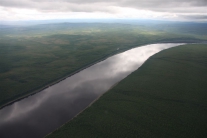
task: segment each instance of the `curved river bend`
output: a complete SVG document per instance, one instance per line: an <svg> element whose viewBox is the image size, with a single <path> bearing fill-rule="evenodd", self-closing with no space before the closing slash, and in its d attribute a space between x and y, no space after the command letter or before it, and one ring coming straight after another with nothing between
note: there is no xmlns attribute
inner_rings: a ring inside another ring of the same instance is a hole
<svg viewBox="0 0 207 138"><path fill-rule="evenodd" d="M63 124L71 119L84 109L91 103L109 89L115 84L127 76L132 72L141 66L149 57L158 52L164 49L181 45L183 45L179 43L168 43L164 44L153 44L135 48L113 56L108 58L107 59L87 68L68 78L52 86L47 88L36 94L23 99L1 109L0 112L0 138L39 138L43 137Z"/></svg>

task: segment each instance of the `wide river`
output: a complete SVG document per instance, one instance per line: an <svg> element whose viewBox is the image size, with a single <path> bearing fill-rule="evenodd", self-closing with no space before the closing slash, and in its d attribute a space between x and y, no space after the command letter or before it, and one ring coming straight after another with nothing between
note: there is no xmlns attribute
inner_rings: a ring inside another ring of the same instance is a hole
<svg viewBox="0 0 207 138"><path fill-rule="evenodd" d="M95 100L112 87L112 86L126 77L132 72L139 68L148 58L161 50L177 46L182 45L181 43L167 43L163 44L153 44L135 48L116 55L110 57L79 72L73 75L54 85L49 87L34 95L25 98L1 109L0 112L0 138L39 138L43 137L54 130L70 120L83 110Z"/></svg>

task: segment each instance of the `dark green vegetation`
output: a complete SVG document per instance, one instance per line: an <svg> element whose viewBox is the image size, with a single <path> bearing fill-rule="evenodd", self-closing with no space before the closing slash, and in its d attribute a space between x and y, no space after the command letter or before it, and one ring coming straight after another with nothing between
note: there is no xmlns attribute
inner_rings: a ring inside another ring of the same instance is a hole
<svg viewBox="0 0 207 138"><path fill-rule="evenodd" d="M181 46L165 50L153 56L144 63L138 70L134 72L102 96L101 98L70 122L48 136L48 138L62 138L70 137L74 138L87 137L156 137L171 137L175 138L179 137L186 138L193 137L202 138L207 137L207 75L207 45L201 45L189 45Z"/></svg>
<svg viewBox="0 0 207 138"><path fill-rule="evenodd" d="M160 42L196 42L202 40L207 40L207 34L200 31L201 30L195 31L200 24L195 27L188 28L188 31L193 30L191 36L182 31L180 32L171 31L178 27L172 24L171 27L166 27L162 29L163 24L150 24L152 25L136 24L132 25L122 24L81 23L64 23L60 24L50 24L23 27L7 26L1 26L0 37L0 106L12 100L30 93L71 73L91 63L115 53L137 46L145 44ZM185 31L185 26L181 26ZM207 27L203 27L205 31ZM116 51L118 47L120 51Z"/></svg>

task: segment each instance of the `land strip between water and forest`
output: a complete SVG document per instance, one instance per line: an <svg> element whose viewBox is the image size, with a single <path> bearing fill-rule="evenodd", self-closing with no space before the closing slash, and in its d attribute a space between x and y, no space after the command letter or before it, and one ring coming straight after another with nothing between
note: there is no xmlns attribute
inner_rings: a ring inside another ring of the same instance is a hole
<svg viewBox="0 0 207 138"><path fill-rule="evenodd" d="M188 44L186 45L180 46L164 50L152 56L138 69L132 73L103 95L89 107L72 120L46 137L50 138L83 137L158 137L190 137L207 137L206 127L207 128L207 78L207 44Z"/></svg>

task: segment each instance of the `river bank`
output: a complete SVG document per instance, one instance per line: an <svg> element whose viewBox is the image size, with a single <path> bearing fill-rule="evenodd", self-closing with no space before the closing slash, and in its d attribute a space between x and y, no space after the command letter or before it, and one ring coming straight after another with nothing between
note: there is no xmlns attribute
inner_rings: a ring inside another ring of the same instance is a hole
<svg viewBox="0 0 207 138"><path fill-rule="evenodd" d="M123 52L134 48L137 47L146 45L151 44L155 44L159 42L155 42L153 43L146 43L140 44L137 46L130 46L129 48L121 49L118 50L110 54L104 56L91 62L91 63L84 65L78 69L74 71L71 72L73 73L70 73L59 78L50 82L44 86L36 89L36 90L33 91L28 93L29 92L24 92L27 94L22 94L16 97L18 97L19 98L14 97L16 98L11 98L10 100L6 100L10 102L7 102L3 103L5 104L0 105L0 109L1 109L9 105L10 105L15 102L25 98L33 95L53 85L60 82L61 81L81 71L91 66L108 58L112 56ZM164 41L166 42L161 42L164 43L175 43L172 41ZM189 41L184 40L186 41L179 41L179 43L185 43ZM178 41L175 42L178 43ZM194 41L197 42L199 41ZM190 42L192 42L191 40Z"/></svg>
<svg viewBox="0 0 207 138"><path fill-rule="evenodd" d="M206 137L206 119L207 114L206 109L207 105L206 100L206 88L207 84L206 77L206 56L207 46L198 44L194 45L189 45L168 49L156 54L146 61L143 66L131 74L117 85L111 89L100 98L91 106L84 111L71 121L60 128L47 137L49 138L58 137L64 138L69 136L72 137L150 137Z"/></svg>

